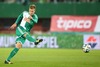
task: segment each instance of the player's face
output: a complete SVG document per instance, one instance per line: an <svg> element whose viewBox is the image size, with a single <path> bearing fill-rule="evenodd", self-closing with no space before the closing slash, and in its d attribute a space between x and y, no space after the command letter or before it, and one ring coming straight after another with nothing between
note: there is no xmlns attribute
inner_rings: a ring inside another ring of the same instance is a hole
<svg viewBox="0 0 100 67"><path fill-rule="evenodd" d="M35 13L35 9L29 9L29 14L32 15Z"/></svg>

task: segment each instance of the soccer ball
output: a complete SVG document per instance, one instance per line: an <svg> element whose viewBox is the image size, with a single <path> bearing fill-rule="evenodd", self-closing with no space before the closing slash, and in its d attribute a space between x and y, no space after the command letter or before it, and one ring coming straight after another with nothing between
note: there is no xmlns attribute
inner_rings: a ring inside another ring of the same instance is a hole
<svg viewBox="0 0 100 67"><path fill-rule="evenodd" d="M88 53L90 52L91 46L89 44L85 44L84 46L83 44L83 52Z"/></svg>

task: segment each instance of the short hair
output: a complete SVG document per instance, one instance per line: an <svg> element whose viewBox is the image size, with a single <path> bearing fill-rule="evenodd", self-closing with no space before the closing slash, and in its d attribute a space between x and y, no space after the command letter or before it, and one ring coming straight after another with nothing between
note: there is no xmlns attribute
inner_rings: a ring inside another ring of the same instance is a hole
<svg viewBox="0 0 100 67"><path fill-rule="evenodd" d="M35 9L37 7L33 4L28 7L31 9Z"/></svg>

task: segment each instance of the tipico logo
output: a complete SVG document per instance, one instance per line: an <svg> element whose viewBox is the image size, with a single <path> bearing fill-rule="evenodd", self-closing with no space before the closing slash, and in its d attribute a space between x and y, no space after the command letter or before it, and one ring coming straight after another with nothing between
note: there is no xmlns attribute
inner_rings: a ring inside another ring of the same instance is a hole
<svg viewBox="0 0 100 67"><path fill-rule="evenodd" d="M92 21L90 20L79 20L67 19L63 19L63 17L59 17L59 19L57 21L57 27L60 28L64 28L62 29L66 30L74 28L75 30L75 28L78 29L87 29L91 27L92 23Z"/></svg>

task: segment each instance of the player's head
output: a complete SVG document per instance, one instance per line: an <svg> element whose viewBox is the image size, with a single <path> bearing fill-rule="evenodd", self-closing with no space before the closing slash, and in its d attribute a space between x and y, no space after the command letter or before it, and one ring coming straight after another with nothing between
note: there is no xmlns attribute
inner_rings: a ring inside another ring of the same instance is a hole
<svg viewBox="0 0 100 67"><path fill-rule="evenodd" d="M29 6L29 14L32 15L35 13L36 6L33 4Z"/></svg>

